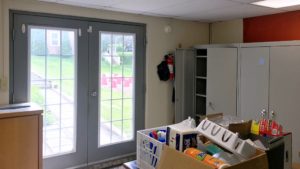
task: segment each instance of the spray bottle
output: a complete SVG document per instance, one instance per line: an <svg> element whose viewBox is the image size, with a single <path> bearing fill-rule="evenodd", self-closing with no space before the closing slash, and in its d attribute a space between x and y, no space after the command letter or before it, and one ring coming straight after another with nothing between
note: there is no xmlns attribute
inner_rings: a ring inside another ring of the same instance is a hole
<svg viewBox="0 0 300 169"><path fill-rule="evenodd" d="M267 113L268 112L264 109L263 109L260 114L261 114L261 118L259 124L259 134L262 135L267 135L268 133L268 121L266 117Z"/></svg>

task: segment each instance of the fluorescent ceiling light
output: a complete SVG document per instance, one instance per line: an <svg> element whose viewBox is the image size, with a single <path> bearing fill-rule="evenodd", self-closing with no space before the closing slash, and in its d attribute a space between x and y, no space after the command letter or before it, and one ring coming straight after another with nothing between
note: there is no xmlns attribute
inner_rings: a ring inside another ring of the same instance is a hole
<svg viewBox="0 0 300 169"><path fill-rule="evenodd" d="M273 8L280 8L293 6L300 5L300 0L262 0L264 1L260 1L252 3L251 4L262 6Z"/></svg>

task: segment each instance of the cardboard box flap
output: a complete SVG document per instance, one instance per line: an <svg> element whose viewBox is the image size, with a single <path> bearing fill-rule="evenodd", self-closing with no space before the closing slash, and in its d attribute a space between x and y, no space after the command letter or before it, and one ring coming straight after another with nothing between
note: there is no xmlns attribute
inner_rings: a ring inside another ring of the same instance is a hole
<svg viewBox="0 0 300 169"><path fill-rule="evenodd" d="M243 162L236 165L231 166L227 169L231 168L229 169L269 169L267 156L265 152L261 150L257 150L256 153L256 155L252 158L248 160Z"/></svg>
<svg viewBox="0 0 300 169"><path fill-rule="evenodd" d="M202 168L200 169L214 169L214 168L206 164L205 164L198 160L193 159L193 158L186 155L180 152L170 148L168 146L164 146L164 148L160 158L160 161L158 165L157 169L196 169L200 167Z"/></svg>

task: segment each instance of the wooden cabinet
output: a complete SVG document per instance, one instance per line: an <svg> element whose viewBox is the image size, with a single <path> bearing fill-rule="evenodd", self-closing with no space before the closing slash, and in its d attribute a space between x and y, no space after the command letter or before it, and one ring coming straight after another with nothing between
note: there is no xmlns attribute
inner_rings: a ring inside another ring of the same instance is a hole
<svg viewBox="0 0 300 169"><path fill-rule="evenodd" d="M2 108L0 110L0 169L42 169L42 115L42 110L37 107L33 105L29 107L15 108L10 109Z"/></svg>

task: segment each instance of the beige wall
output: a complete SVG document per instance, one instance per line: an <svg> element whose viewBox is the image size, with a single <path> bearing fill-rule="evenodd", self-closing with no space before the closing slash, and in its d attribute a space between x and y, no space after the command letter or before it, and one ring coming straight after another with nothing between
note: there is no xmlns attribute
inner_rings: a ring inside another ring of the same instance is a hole
<svg viewBox="0 0 300 169"><path fill-rule="evenodd" d="M239 20L235 20L220 22L216 22L211 24L211 34L210 32L211 38L211 43L242 43L243 41L243 19L237 19Z"/></svg>
<svg viewBox="0 0 300 169"><path fill-rule="evenodd" d="M126 21L145 23L147 24L147 38L148 40L146 56L146 82L147 86L146 101L146 127L151 127L165 125L171 123L173 118L174 107L171 102L172 86L171 82L159 82L156 72L156 65L159 64L165 53L175 49L179 43L184 47L189 47L195 44L209 43L209 29L208 24L204 23L183 21L138 15L128 14L83 8L67 6L35 1L37 0L0 0L3 1L3 20L0 20L0 32L4 32L4 39L0 37L0 51L3 46L4 54L0 53L1 58L0 69L4 69L3 76L8 76L9 64L9 9L41 12L79 16ZM8 103L8 89L0 91L0 103L3 104ZM173 30L169 35L164 32L164 26L168 24L171 25Z"/></svg>

